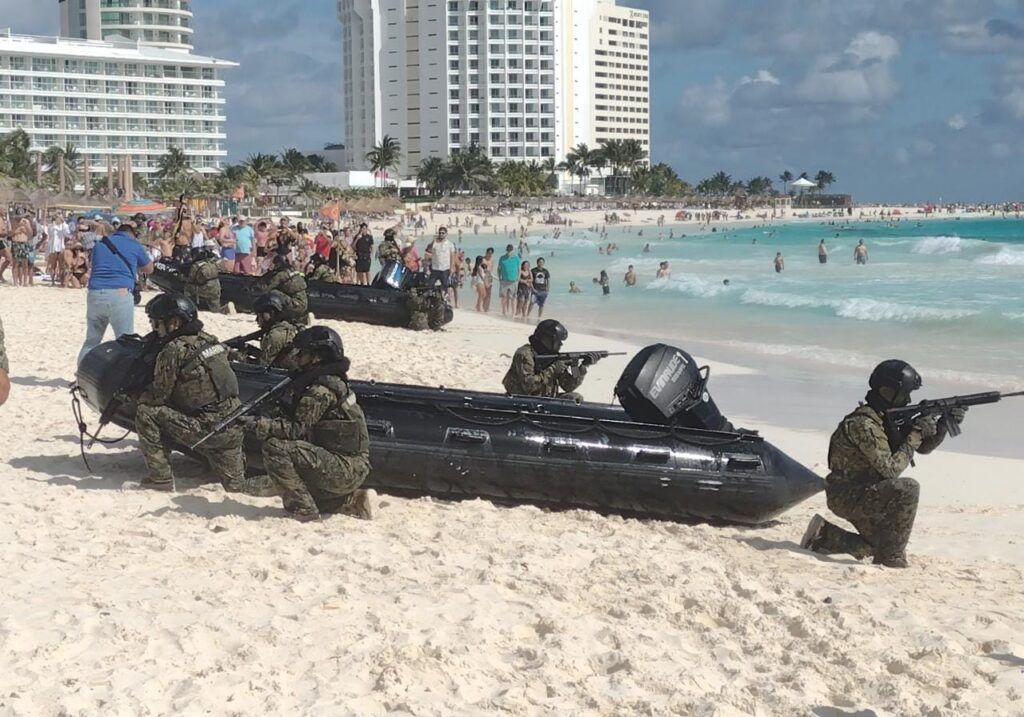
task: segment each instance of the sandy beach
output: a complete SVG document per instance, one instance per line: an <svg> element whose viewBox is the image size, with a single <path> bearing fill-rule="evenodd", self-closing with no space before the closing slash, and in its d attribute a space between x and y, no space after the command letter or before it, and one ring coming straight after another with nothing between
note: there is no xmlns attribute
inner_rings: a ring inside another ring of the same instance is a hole
<svg viewBox="0 0 1024 717"><path fill-rule="evenodd" d="M0 296L14 388L2 414L0 554L5 566L0 582L0 715L294 714L333 715L571 714L576 715L1024 715L1024 461L937 451L908 472L922 483L922 506L909 550L913 566L897 572L844 557L815 557L796 546L811 514L826 509L820 495L761 528L744 528L629 520L581 511L554 513L531 507L499 508L481 500L456 503L383 496L379 519L370 523L339 516L308 526L285 519L279 500L229 497L197 464L178 455L179 494L121 492L123 482L138 480L146 470L134 438L90 453L91 473L82 463L67 387L84 333L85 292L2 287ZM441 335L326 321L343 334L356 378L497 390L511 352L524 341L529 328L462 310ZM812 431L783 428L723 411L822 473L829 434L839 415ZM608 401L627 356L599 363L582 389L587 400ZM254 330L252 316L203 316L209 330L224 339ZM630 344L574 334L566 348L634 351ZM715 362L714 376L739 378L753 369ZM785 411L786 396L765 394L760 399ZM148 326L140 308L135 328Z"/></svg>

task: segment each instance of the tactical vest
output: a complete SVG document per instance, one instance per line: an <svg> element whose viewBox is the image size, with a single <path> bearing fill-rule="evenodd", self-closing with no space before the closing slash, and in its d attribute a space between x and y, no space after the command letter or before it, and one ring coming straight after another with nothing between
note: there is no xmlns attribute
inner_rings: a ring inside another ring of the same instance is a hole
<svg viewBox="0 0 1024 717"><path fill-rule="evenodd" d="M211 336L201 334L198 336L185 338L189 345L190 352L179 368L178 379L174 392L180 406L188 412L195 415L231 399L238 400L239 388L236 375L232 370L228 358L228 349Z"/></svg>
<svg viewBox="0 0 1024 717"><path fill-rule="evenodd" d="M311 442L337 455L367 455L369 450L369 438L364 414L357 402L356 396L340 378L335 376L325 376L316 380L315 385L327 388L334 394L335 402L313 429Z"/></svg>

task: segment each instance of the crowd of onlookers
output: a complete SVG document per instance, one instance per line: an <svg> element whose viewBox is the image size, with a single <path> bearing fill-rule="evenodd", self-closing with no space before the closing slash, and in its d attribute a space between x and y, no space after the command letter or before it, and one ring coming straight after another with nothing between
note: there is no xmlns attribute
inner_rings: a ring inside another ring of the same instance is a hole
<svg viewBox="0 0 1024 717"><path fill-rule="evenodd" d="M138 239L153 260L187 260L196 248L215 253L223 271L260 276L271 268L276 255L284 255L295 268L304 271L318 254L340 283L369 285L384 263L395 261L410 273L425 273L432 285L442 287L452 305L459 306L459 292L467 283L475 296L475 309L489 313L496 285L503 316L526 319L537 309L538 316L542 315L550 288L550 275L543 258L523 260L530 247L521 238L517 249L510 243L501 257L491 247L472 261L442 226L431 239L417 238L423 227L422 218L403 221L386 231L383 239L376 239L365 221L325 222L312 226L283 217L279 219L235 217L206 219L183 212L148 219L138 227ZM85 288L89 284L92 251L96 243L119 232L120 219L99 214L61 216L55 213L43 219L27 211L12 212L10 222L0 221L0 281L5 281L5 272L10 266L15 285L32 285L34 277L67 288Z"/></svg>

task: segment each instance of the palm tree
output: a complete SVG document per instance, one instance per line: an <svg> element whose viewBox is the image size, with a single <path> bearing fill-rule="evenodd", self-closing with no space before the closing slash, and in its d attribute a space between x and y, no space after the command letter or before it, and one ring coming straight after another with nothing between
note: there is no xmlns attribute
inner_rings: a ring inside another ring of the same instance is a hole
<svg viewBox="0 0 1024 717"><path fill-rule="evenodd" d="M428 157L422 161L417 171L417 181L427 188L428 192L435 196L441 194L447 170L446 163L438 157Z"/></svg>
<svg viewBox="0 0 1024 717"><path fill-rule="evenodd" d="M305 205L307 208L323 200L326 196L326 188L319 184L306 178L302 178L295 192L296 197L304 200Z"/></svg>
<svg viewBox="0 0 1024 717"><path fill-rule="evenodd" d="M168 148L167 152L158 159L158 168L154 175L158 179L163 180L176 179L191 171L190 160L183 150L173 146Z"/></svg>
<svg viewBox="0 0 1024 717"><path fill-rule="evenodd" d="M0 174L17 182L29 184L34 182L35 172L31 149L32 142L30 137L24 130L20 128L0 137Z"/></svg>
<svg viewBox="0 0 1024 717"><path fill-rule="evenodd" d="M449 176L448 180L453 188L475 194L491 191L495 184L495 169L490 157L477 145L473 144L468 148L452 154L448 164Z"/></svg>
<svg viewBox="0 0 1024 717"><path fill-rule="evenodd" d="M275 156L261 153L250 154L243 165L247 182L251 184L251 188L255 194L261 193L263 185L280 173L280 168Z"/></svg>
<svg viewBox="0 0 1024 717"><path fill-rule="evenodd" d="M318 173L328 173L337 172L337 167L334 163L329 161L322 155L314 153L306 156L306 158L309 163L310 171Z"/></svg>
<svg viewBox="0 0 1024 717"><path fill-rule="evenodd" d="M788 194L788 184L794 180L793 173L786 169L782 174L779 175L779 179L784 182L784 194Z"/></svg>
<svg viewBox="0 0 1024 717"><path fill-rule="evenodd" d="M312 164L309 158L297 149L291 148L285 150L280 156L280 166L290 181L295 182L299 176L312 170Z"/></svg>
<svg viewBox="0 0 1024 717"><path fill-rule="evenodd" d="M50 177L52 183L56 184L59 192L65 192L69 178L73 189L78 179L78 168L82 158L74 145L68 144L63 147L53 146L47 149L43 156L43 162L48 168L47 173Z"/></svg>
<svg viewBox="0 0 1024 717"><path fill-rule="evenodd" d="M825 191L835 180L833 175L831 172L824 170L819 170L815 176L814 180L817 185L818 190Z"/></svg>
<svg viewBox="0 0 1024 717"><path fill-rule="evenodd" d="M604 154L599 150L591 150L586 143L581 143L570 150L563 165L566 170L580 179L580 193L585 195L585 179L591 175L591 169L603 167L606 163Z"/></svg>
<svg viewBox="0 0 1024 717"><path fill-rule="evenodd" d="M559 168L558 164L553 157L547 157L541 165L541 167L546 175L545 180L547 187L552 190L557 190L558 187L557 172Z"/></svg>
<svg viewBox="0 0 1024 717"><path fill-rule="evenodd" d="M365 159L374 173L381 176L383 189L387 170L392 169L397 170L400 164L401 154L401 146L399 141L386 134L378 144L374 145L369 152L365 155Z"/></svg>

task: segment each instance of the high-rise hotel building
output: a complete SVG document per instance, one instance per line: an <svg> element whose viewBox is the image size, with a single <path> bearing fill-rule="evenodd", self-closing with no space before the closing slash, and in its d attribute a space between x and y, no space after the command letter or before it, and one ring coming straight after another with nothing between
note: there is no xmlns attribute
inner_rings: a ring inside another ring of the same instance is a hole
<svg viewBox="0 0 1024 717"><path fill-rule="evenodd" d="M386 134L400 141L403 150L401 175L413 174L425 157L446 157L451 153L477 143L494 161L562 160L568 149L583 141L595 147L601 139L638 139L649 148L648 12L615 6L614 0L337 0L343 31L344 73L343 81L347 163L352 168L365 166L364 155Z"/></svg>
<svg viewBox="0 0 1024 717"><path fill-rule="evenodd" d="M205 173L219 172L226 157L224 81L219 74L236 63L191 54L192 12L188 0L58 0L62 37L30 37L0 31L0 135L21 127L31 137L33 152L56 146L74 145L93 173L105 172L109 161L116 167L121 157L131 157L133 169L141 174L155 172L159 157L172 147L183 149L195 170Z"/></svg>

